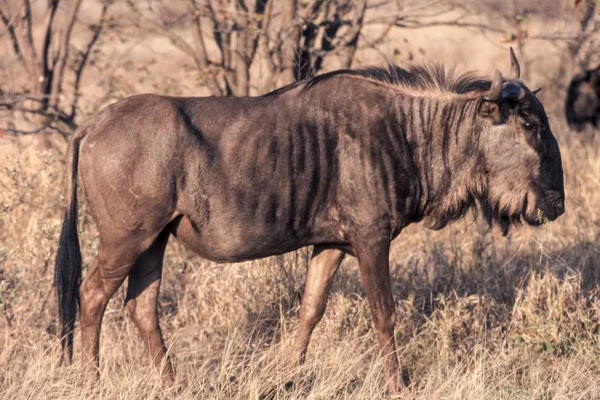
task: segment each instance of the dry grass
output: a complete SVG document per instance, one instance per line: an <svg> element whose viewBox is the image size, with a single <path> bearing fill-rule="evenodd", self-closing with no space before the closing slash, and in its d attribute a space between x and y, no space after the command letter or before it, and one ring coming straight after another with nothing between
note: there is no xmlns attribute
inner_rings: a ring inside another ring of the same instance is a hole
<svg viewBox="0 0 600 400"><path fill-rule="evenodd" d="M75 366L58 367L60 354L56 331L56 306L52 288L53 259L64 205L64 147L42 152L0 143L0 153L10 147L12 155L0 157L0 399L47 398L103 398L114 399L185 398L255 399L259 398L366 399L386 398L377 346L355 260L346 258L336 278L326 314L314 333L305 367L291 368L287 359L298 321L299 301L309 250L241 264L219 265L201 259L174 241L168 246L160 304L161 325L176 364L178 383L169 387L162 386L156 370L151 366L135 328L123 310L124 290L120 290L110 303L104 321L101 341L102 379L93 388L80 383L77 330ZM600 301L597 297L600 269L600 140L569 132L562 121L561 100L545 97L545 103L562 150L566 187L566 214L555 222L538 229L523 227L506 238L469 218L437 233L412 225L393 243L391 259L394 291L398 314L397 338L399 356L410 384L409 394L425 399L600 399ZM96 231L84 203L80 202L80 235L86 268L91 263L97 247ZM285 386L292 378L298 385L292 389Z"/></svg>

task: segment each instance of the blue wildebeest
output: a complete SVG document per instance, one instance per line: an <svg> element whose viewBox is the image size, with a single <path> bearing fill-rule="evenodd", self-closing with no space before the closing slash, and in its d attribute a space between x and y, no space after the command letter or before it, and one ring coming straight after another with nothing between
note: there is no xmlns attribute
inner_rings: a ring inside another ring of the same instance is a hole
<svg viewBox="0 0 600 400"><path fill-rule="evenodd" d="M157 304L165 247L170 234L204 258L221 262L236 262L285 253L312 244L314 248L308 269L293 357L298 364L304 360L311 333L324 313L328 292L337 269L346 253L357 257L361 276L384 357L384 372L391 392L402 387L394 339L395 307L390 285L389 244L408 225L422 220L431 228L440 229L479 205L490 223L498 223L506 234L511 224L523 221L536 226L564 213L563 174L559 149L540 101L519 78L519 65L511 49L511 72L507 80L496 70L492 80L448 73L441 67L414 67L407 70L396 67L337 71L292 84L260 97L235 98L231 97L184 98L149 95L133 96L112 104L87 121L74 134L68 152L69 201L57 253L55 280L58 294L63 350L71 361L73 329L79 305L84 370L97 377L99 362L99 333L104 310L112 295L128 276L126 306L153 359L169 376L173 372L159 327ZM99 253L81 282L81 257L77 233L77 185L79 176L99 232Z"/></svg>
<svg viewBox="0 0 600 400"><path fill-rule="evenodd" d="M565 103L565 112L568 124L572 128L578 131L582 131L587 124L597 128L600 126L600 65L592 70L586 70L582 73L574 76L569 85L567 92L567 97Z"/></svg>

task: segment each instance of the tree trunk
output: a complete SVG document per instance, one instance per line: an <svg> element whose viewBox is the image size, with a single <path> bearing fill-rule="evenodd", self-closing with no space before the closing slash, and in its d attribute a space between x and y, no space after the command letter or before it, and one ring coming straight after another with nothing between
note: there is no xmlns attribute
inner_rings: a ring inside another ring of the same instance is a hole
<svg viewBox="0 0 600 400"><path fill-rule="evenodd" d="M280 10L280 23L281 29L279 34L281 35L281 71L277 80L277 87L294 82L298 78L295 73L298 62L298 55L297 51L300 35L300 28L297 19L297 0L279 0Z"/></svg>

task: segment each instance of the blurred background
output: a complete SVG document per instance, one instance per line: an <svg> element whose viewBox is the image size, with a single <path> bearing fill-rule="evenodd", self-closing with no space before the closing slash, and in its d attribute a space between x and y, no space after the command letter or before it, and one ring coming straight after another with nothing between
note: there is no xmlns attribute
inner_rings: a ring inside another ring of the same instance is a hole
<svg viewBox="0 0 600 400"><path fill-rule="evenodd" d="M600 398L600 301L597 296L600 279L600 152L598 132L588 125L580 133L570 129L565 120L565 102L571 78L600 64L600 0L465 0L461 1L399 0L0 0L0 398L77 398L95 396L110 398L386 398L380 362L365 298L353 258L345 260L335 280L327 313L315 332L304 368L294 368L286 361L297 323L300 298L310 249L245 263L222 266L203 260L174 241L168 246L160 302L161 326L175 359L180 381L174 387L163 387L143 350L142 342L123 309L124 292L119 291L109 306L103 327L101 352L103 379L95 388L79 384L78 355L74 367L58 367L59 347L56 335L56 306L52 285L54 256L65 200L65 154L67 140L77 126L106 105L133 94L150 93L178 96L257 96L289 83L339 68L436 63L490 77L496 68L507 75L510 65L508 48L512 45L521 64L522 78L529 88L543 87L540 95L561 148L565 173L566 215L541 229L520 227L506 238L471 216L437 233L418 225L408 227L393 244L391 258L398 317L397 340L409 393L419 398L477 399L504 398L541 399ZM86 268L93 258L98 244L94 225L84 200L80 200L80 235ZM302 382L295 389L284 388L291 376Z"/></svg>
<svg viewBox="0 0 600 400"><path fill-rule="evenodd" d="M598 14L596 1L580 0L483 1L339 0L302 1L294 0L173 0L121 1L69 0L2 0L0 9L2 21L0 39L1 60L0 91L5 133L33 134L47 129L66 135L84 119L107 104L129 95L147 92L181 96L232 95L240 96L259 95L286 84L334 69L373 65L439 62L464 70L474 70L490 76L495 68L507 69L507 45L515 47L528 86L545 86L546 97L564 96L566 87L573 74L600 62L597 50Z"/></svg>

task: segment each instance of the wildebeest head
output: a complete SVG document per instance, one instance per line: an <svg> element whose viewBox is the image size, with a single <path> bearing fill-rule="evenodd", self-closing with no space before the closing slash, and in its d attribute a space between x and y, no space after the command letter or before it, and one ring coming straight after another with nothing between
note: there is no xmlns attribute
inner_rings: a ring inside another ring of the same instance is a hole
<svg viewBox="0 0 600 400"><path fill-rule="evenodd" d="M483 173L483 180L480 201L483 210L489 222L495 221L500 224L505 235L508 231L511 223L518 223L522 219L531 225L539 225L548 220L554 220L564 213L564 198L563 173L559 148L556 140L551 131L544 108L536 96L536 91L531 91L520 79L520 66L511 48L511 70L508 80L504 79L498 69L494 73L489 92L481 99L478 110L478 117L487 121L481 135L482 158L480 167Z"/></svg>

